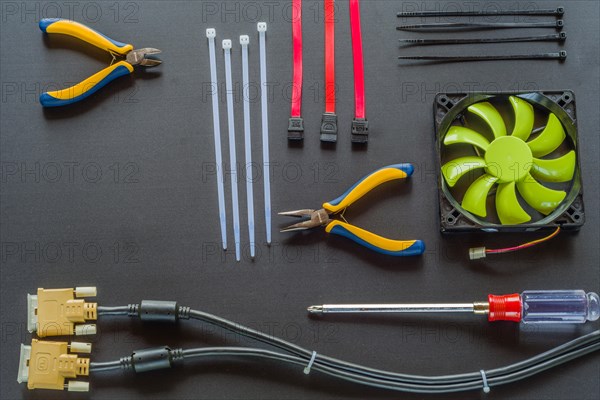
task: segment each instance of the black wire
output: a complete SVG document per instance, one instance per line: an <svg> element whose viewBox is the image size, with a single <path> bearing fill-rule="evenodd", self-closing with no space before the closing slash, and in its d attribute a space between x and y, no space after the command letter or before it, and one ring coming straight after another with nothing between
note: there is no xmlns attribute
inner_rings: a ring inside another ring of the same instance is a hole
<svg viewBox="0 0 600 400"><path fill-rule="evenodd" d="M129 306L110 307L98 306L97 309L97 314L100 316L113 316L128 315L129 310Z"/></svg>
<svg viewBox="0 0 600 400"><path fill-rule="evenodd" d="M110 362L91 362L90 365L90 372L104 372L123 368L120 362L121 361L112 361Z"/></svg>

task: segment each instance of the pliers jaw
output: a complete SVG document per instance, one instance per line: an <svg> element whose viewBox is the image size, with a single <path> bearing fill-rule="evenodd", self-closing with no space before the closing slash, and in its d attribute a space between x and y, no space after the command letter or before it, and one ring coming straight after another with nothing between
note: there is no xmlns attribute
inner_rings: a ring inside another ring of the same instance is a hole
<svg viewBox="0 0 600 400"><path fill-rule="evenodd" d="M136 49L129 52L126 56L126 61L133 66L138 65L145 67L153 67L158 65L162 63L162 61L148 56L152 56L161 53L161 50L154 48L143 48L141 49Z"/></svg>
<svg viewBox="0 0 600 400"><path fill-rule="evenodd" d="M317 210L309 209L298 210L285 212L280 212L279 215L301 218L309 218L309 219L289 226L282 229L280 232L288 232L301 231L327 225L331 222L330 214L324 209Z"/></svg>

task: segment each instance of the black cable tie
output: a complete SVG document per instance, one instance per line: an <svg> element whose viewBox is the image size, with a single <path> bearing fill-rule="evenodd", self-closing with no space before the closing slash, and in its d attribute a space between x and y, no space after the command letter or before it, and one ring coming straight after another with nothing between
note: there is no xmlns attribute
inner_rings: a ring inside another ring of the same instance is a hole
<svg viewBox="0 0 600 400"><path fill-rule="evenodd" d="M559 7L555 9L543 9L535 10L537 9L519 10L484 10L480 11L470 10L463 11L459 10L419 11L401 12L397 13L397 17L426 17L449 16L515 16L560 16L564 15L565 11L564 7Z"/></svg>
<svg viewBox="0 0 600 400"><path fill-rule="evenodd" d="M427 45L450 44L468 44L491 43L529 42L538 41L549 41L564 42L567 36L566 32L561 32L556 34L520 37L485 38L473 38L451 39L419 39L415 38L399 39L402 44L415 45Z"/></svg>
<svg viewBox="0 0 600 400"><path fill-rule="evenodd" d="M503 55L489 55L449 56L427 55L403 56L399 56L398 59L403 60L439 61L451 62L472 61L506 60L531 60L535 59L540 60L565 60L567 57L567 51L560 51L560 52L533 54Z"/></svg>

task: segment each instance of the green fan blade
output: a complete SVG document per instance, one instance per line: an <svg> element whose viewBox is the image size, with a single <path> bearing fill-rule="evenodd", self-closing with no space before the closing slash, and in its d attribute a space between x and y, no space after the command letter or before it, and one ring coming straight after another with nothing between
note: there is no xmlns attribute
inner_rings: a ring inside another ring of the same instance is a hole
<svg viewBox="0 0 600 400"><path fill-rule="evenodd" d="M525 141L528 139L533 129L534 121L534 113L533 106L526 101L514 96L510 96L509 99L513 109L515 117L515 124L511 135L519 138Z"/></svg>
<svg viewBox="0 0 600 400"><path fill-rule="evenodd" d="M503 225L516 225L531 221L530 216L520 205L516 195L515 182L508 182L510 183L499 184L496 195L496 208L499 219Z"/></svg>
<svg viewBox="0 0 600 400"><path fill-rule="evenodd" d="M480 102L472 105L468 107L469 112L473 113L483 119L493 132L495 138L507 135L505 124L500 114L497 109L488 102Z"/></svg>
<svg viewBox="0 0 600 400"><path fill-rule="evenodd" d="M442 172L444 176L446 181L450 187L453 187L462 176L469 172L479 168L484 168L486 165L484 158L471 156L469 157L463 157L447 162L442 168Z"/></svg>
<svg viewBox="0 0 600 400"><path fill-rule="evenodd" d="M484 151L486 151L490 143L487 139L477 132L468 128L460 126L452 126L448 131L444 139L444 145L459 144L469 144L478 147Z"/></svg>
<svg viewBox="0 0 600 400"><path fill-rule="evenodd" d="M545 215L550 214L555 209L556 209L566 196L566 192L550 189L538 183L530 174L526 179L517 183L517 187L524 200L534 209Z"/></svg>
<svg viewBox="0 0 600 400"><path fill-rule="evenodd" d="M540 135L527 143L532 151L534 157L542 157L554 151L563 142L566 137L564 129L561 123L554 114L550 114L549 116L547 125Z"/></svg>
<svg viewBox="0 0 600 400"><path fill-rule="evenodd" d="M465 193L462 203L462 207L466 210L481 217L487 217L486 205L486 201L490 190L499 179L488 174L485 174L480 177L471 184Z"/></svg>
<svg viewBox="0 0 600 400"><path fill-rule="evenodd" d="M572 151L559 158L553 159L540 159L534 158L531 173L533 177L539 180L549 182L567 182L572 179L575 171L576 161L575 151Z"/></svg>

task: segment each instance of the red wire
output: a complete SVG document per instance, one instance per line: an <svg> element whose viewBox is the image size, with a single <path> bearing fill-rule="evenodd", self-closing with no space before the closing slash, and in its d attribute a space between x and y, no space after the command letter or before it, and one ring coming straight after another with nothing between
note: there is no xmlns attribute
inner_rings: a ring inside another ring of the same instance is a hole
<svg viewBox="0 0 600 400"><path fill-rule="evenodd" d="M335 114L336 110L336 99L335 76L335 0L325 0L324 8L325 30L325 112L328 113Z"/></svg>
<svg viewBox="0 0 600 400"><path fill-rule="evenodd" d="M302 61L302 0L293 0L292 7L292 24L293 46L293 81L291 105L291 117L301 117L302 93L303 64Z"/></svg>
<svg viewBox="0 0 600 400"><path fill-rule="evenodd" d="M350 14L351 30L353 51L354 73L355 101L355 118L360 119L365 119L365 96L364 73L363 57L362 38L360 18L360 5L359 0L350 0Z"/></svg>
<svg viewBox="0 0 600 400"><path fill-rule="evenodd" d="M561 231L560 225L553 233L545 237L526 243L512 247L505 248L499 249L487 249L486 252L488 254L492 254L505 253L512 252L531 247L551 239L556 236Z"/></svg>

